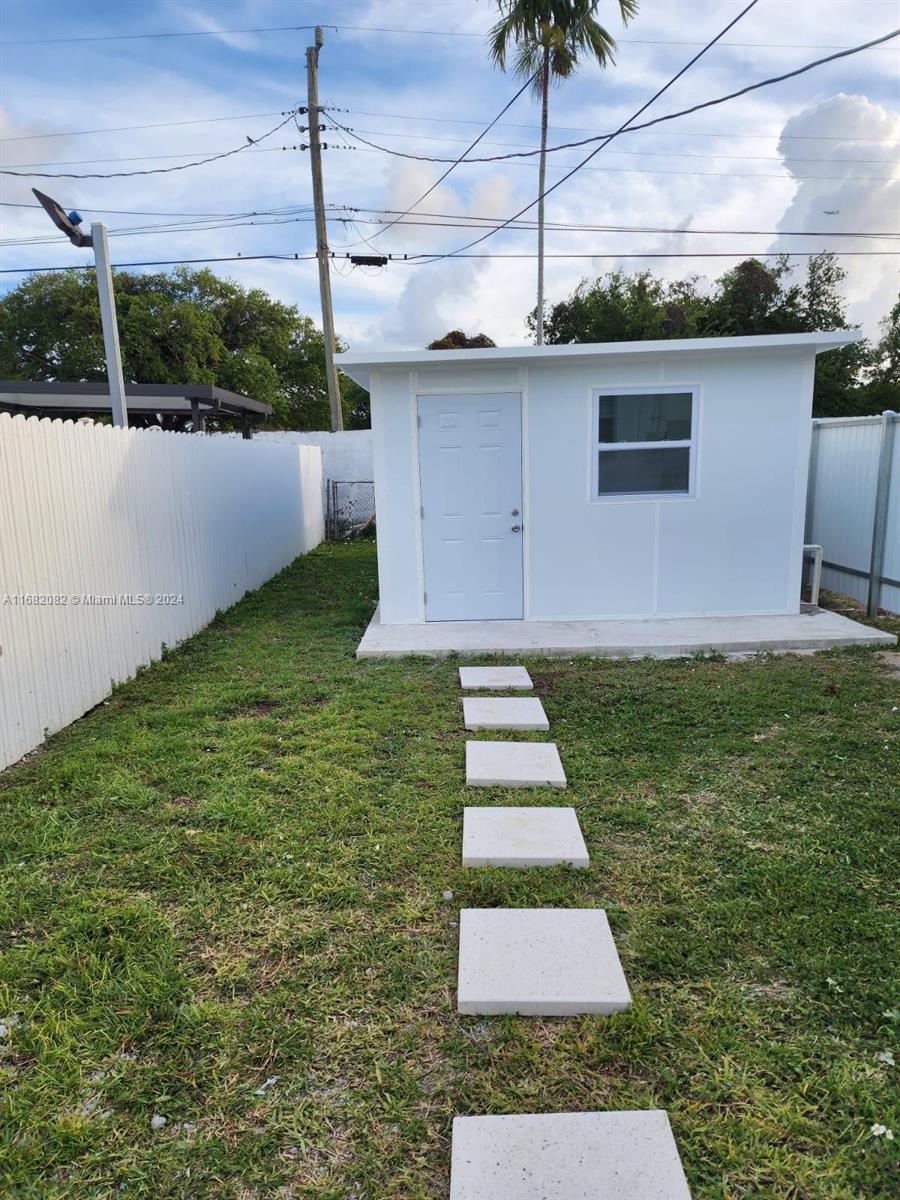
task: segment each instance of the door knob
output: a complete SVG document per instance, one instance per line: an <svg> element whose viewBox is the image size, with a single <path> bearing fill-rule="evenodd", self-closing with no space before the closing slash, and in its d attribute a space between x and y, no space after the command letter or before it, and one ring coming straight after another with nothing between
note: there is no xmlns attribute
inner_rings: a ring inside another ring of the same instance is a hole
<svg viewBox="0 0 900 1200"><path fill-rule="evenodd" d="M514 525L512 526L511 527L511 531L516 533L520 532L521 528L519 525Z"/></svg>

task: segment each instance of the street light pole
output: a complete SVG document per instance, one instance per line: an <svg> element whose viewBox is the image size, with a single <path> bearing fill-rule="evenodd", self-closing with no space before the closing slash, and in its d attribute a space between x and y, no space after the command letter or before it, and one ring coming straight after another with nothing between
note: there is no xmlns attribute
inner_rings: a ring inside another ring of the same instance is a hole
<svg viewBox="0 0 900 1200"><path fill-rule="evenodd" d="M128 416L117 323L113 281L108 248L107 229L104 223L92 223L90 236L83 233L78 227L82 218L75 212L69 214L52 198L33 188L33 192L54 223L77 248L93 246L95 257L95 272L97 280L113 425L128 428Z"/></svg>
<svg viewBox="0 0 900 1200"><path fill-rule="evenodd" d="M117 322L112 272L110 263L106 225L102 223L91 223L91 243L94 249L96 274L99 297L113 424L125 428L129 426Z"/></svg>

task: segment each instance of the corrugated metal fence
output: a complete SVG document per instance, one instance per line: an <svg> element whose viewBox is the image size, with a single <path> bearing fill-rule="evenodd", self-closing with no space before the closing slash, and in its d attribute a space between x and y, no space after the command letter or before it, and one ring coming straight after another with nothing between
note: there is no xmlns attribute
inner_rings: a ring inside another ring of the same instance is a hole
<svg viewBox="0 0 900 1200"><path fill-rule="evenodd" d="M208 623L215 616L322 540L321 453L317 447L278 445L0 414L0 768L5 767L103 699L114 686Z"/></svg>
<svg viewBox="0 0 900 1200"><path fill-rule="evenodd" d="M896 434L900 415L890 412L881 416L814 420L807 511L806 542L823 546L822 586L864 602L873 616L878 607L900 613L900 435Z"/></svg>

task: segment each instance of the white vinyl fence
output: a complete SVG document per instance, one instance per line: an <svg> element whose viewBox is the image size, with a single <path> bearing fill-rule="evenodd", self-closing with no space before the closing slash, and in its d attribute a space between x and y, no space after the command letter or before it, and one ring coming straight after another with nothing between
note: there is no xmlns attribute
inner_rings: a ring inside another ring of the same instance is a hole
<svg viewBox="0 0 900 1200"><path fill-rule="evenodd" d="M321 448L322 456L323 503L326 514L326 532L328 536L337 536L339 531L365 527L375 515L373 473L372 430L319 431L264 430L254 435L258 441L296 445L315 445ZM236 437L239 434L225 433L217 436Z"/></svg>
<svg viewBox="0 0 900 1200"><path fill-rule="evenodd" d="M322 541L321 456L318 448L50 420L0 414L0 768L13 762L106 697L113 686L207 624L219 612Z"/></svg>
<svg viewBox="0 0 900 1200"><path fill-rule="evenodd" d="M878 607L900 613L900 435L897 431L900 415L888 412L881 416L814 420L807 511L806 542L823 546L822 586L865 603L873 616Z"/></svg>

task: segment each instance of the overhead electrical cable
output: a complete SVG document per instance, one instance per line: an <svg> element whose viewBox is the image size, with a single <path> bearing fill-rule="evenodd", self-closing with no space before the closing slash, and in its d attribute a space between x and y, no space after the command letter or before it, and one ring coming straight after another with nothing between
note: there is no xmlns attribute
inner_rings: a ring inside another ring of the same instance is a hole
<svg viewBox="0 0 900 1200"><path fill-rule="evenodd" d="M497 122L532 84L538 73L537 70L524 82L522 86L503 107L497 115L451 164L437 180L433 183L399 216L373 235L377 237L384 233L414 209L440 186L450 174L482 140ZM330 114L325 113L326 122L331 120Z"/></svg>
<svg viewBox="0 0 900 1200"><path fill-rule="evenodd" d="M795 251L791 252L771 251L713 251L709 252L665 251L629 253L603 252L556 253L544 256L553 259L611 260L652 259L722 259L797 257L816 257L821 251ZM189 265L228 262L261 261L265 260L291 262L316 260L315 252L238 255L174 260L156 260L116 264L116 270L135 267ZM95 270L94 264L82 263L61 266L2 268L0 274L25 274L33 272L59 272L73 270ZM535 259L536 253L506 253L460 253L457 257L475 259ZM439 254L423 252L419 254L389 255L389 261L400 265L421 266L423 259L434 260ZM900 257L900 251L864 250L836 252L842 257Z"/></svg>
<svg viewBox="0 0 900 1200"><path fill-rule="evenodd" d="M67 130L0 137L0 143L93 135L107 133L136 131L243 120L262 119L286 114L283 110L255 113L240 114L114 127L102 127L86 130ZM786 140L856 142L894 142L898 137L862 137L856 136L787 134L775 129L771 133L742 130L729 131L685 130L658 130L656 136L677 137L695 137L740 138L769 140L779 138ZM482 126L483 121L471 118L427 116L348 109L349 115L439 124L470 125ZM533 124L497 122L495 127L537 131ZM554 125L558 132L593 133L589 128Z"/></svg>
<svg viewBox="0 0 900 1200"><path fill-rule="evenodd" d="M900 130L892 137L861 137L857 136L784 134L780 129L769 132L753 132L745 130L721 131L695 130L659 130L655 136L680 137L703 137L772 139L853 142L895 142L900 134ZM482 125L482 121L470 118L457 118L377 112L352 109L336 109L351 115L430 123ZM539 132L534 124L502 122L497 127L512 129L523 129ZM554 124L556 131L593 133L590 129L583 127L570 127ZM623 133L630 133L633 129L625 129Z"/></svg>
<svg viewBox="0 0 900 1200"><path fill-rule="evenodd" d="M731 171L708 171L679 170L669 167L630 167L611 165L591 169L611 173L618 173L708 177L778 179L788 181L817 179L830 180L891 181L896 176L887 174L877 176L856 174L850 175L799 174L782 172L777 173L760 171L749 172ZM110 162L159 161L167 159L191 157L190 153L171 155L142 155L115 159L69 160L10 164L21 171L9 171L10 174L38 174L38 172L26 172L23 168L72 165L85 165ZM479 158L468 160L462 157L454 160L445 159L428 161L451 162L451 166L430 189L423 194L419 201L427 197L456 166L491 161ZM827 159L816 159L804 160L791 160L852 165L876 162L886 166L896 166L891 160ZM531 166L531 154L517 157L503 156L498 160L505 166ZM258 147L258 153L289 152L300 148L295 145L282 145L271 147ZM365 152L382 152L394 154L398 152L378 147L368 142ZM334 130L344 141L347 134L339 127ZM555 169L565 169L568 164L550 164ZM92 178L98 176L80 175L75 178ZM716 158L730 156L691 156ZM214 161L214 157L201 160L205 162Z"/></svg>
<svg viewBox="0 0 900 1200"><path fill-rule="evenodd" d="M299 261L316 260L316 253L293 253L251 254L175 260L156 260L116 264L116 270L136 267L194 265L221 262L234 262L272 260ZM21 274L35 271L48 272L57 272L73 270L95 270L94 263L80 263L61 266L6 268L0 269L0 274Z"/></svg>
<svg viewBox="0 0 900 1200"><path fill-rule="evenodd" d="M652 168L599 165L584 167L585 171L609 174L626 174L707 177L746 179L772 179L790 182L815 180L838 181L892 182L898 176L885 174L876 176L853 174L814 174L796 175L792 173L716 171L680 170L669 168ZM505 155L499 164L504 167L536 167L531 156L511 159ZM555 161L548 163L547 171L565 171L575 163ZM361 145L358 152L375 154L381 151ZM465 161L476 164L487 160L477 158ZM445 159L436 160L429 161L449 161Z"/></svg>
<svg viewBox="0 0 900 1200"><path fill-rule="evenodd" d="M84 35L31 39L19 39L0 42L0 47L118 41L209 37L286 32L301 32L315 29L315 25L290 25L286 26L156 32L145 32L126 34ZM366 32L410 36L488 38L490 30L480 31L369 26L365 25L324 24L320 27L339 32ZM781 43L765 42L722 42L721 47L765 49L838 49L845 48L831 44ZM647 39L626 35L616 40L624 44L660 46L695 46L703 44L699 41L676 39Z"/></svg>
<svg viewBox="0 0 900 1200"><path fill-rule="evenodd" d="M665 226L660 224L628 225L601 223L549 221L545 227L554 232L583 234L593 232L633 235L656 234L712 236L797 237L865 239L898 241L900 232L828 230L802 230L716 229ZM501 226L503 218L472 214L422 213L409 214L404 210L369 209L356 206L330 205L327 220L356 229L362 241L373 244L358 226L373 225L381 231L392 225L407 228L484 229ZM282 209L263 210L251 213L221 214L218 218L181 221L169 221L141 226L120 227L109 230L111 239L179 233L201 233L248 227L268 227L299 223L312 223L310 205L297 205ZM0 247L43 245L59 242L56 234L0 239ZM536 230L536 221L527 218L508 225L508 229L529 232Z"/></svg>
<svg viewBox="0 0 900 1200"><path fill-rule="evenodd" d="M23 140L29 141L62 137L86 136L105 133L144 130L242 120L262 119L287 114L283 111L272 111L261 113L226 115L215 117L114 127L105 127L87 130L64 131L28 134L0 138L0 143Z"/></svg>
<svg viewBox="0 0 900 1200"><path fill-rule="evenodd" d="M698 154L693 150L611 150L610 154L624 155L640 158L725 158L739 162L785 162L785 156L744 154ZM371 137L394 138L408 138L422 142L464 142L465 138L438 137L435 133L406 133L396 130L360 130L353 125L353 133L368 133ZM793 162L809 162L846 163L880 164L884 167L895 167L898 162L893 158L807 158L792 154L787 156ZM524 142L486 142L485 145L505 146L530 150L536 149ZM47 162L40 166L50 166Z"/></svg>
<svg viewBox="0 0 900 1200"><path fill-rule="evenodd" d="M167 167L104 173L82 173L31 171L22 171L5 168L0 168L0 174L16 176L33 176L45 178L116 178L168 173L203 165L239 154L253 148L285 126L294 118L296 110L291 110L284 119L257 139L247 140L240 146L199 160Z"/></svg>
<svg viewBox="0 0 900 1200"><path fill-rule="evenodd" d="M626 128L692 67L703 54L753 7L758 0L751 0L750 4L741 11L722 31L683 67L659 90L612 134L602 141L579 163L537 197L512 216L506 224L518 219L583 168L621 131ZM859 52L874 44L878 44L898 36L900 29L871 42L862 44L852 50L812 63L781 76L771 78L746 87L724 97L701 103L683 111L682 116L724 102L735 97L804 73L825 62ZM448 254L442 254L440 258L452 257L477 245L501 230L506 225L502 225ZM656 119L661 121L672 119L672 115Z"/></svg>
<svg viewBox="0 0 900 1200"><path fill-rule="evenodd" d="M851 231L717 230L647 225L633 226L547 222L545 228L554 232L579 234L590 233L613 233L629 235L653 234L715 236L845 238L896 241L900 240L900 233L870 233ZM173 225L169 223L141 228L110 229L109 236L116 239L177 233L202 233L253 226L258 228L300 223L313 223L313 216L274 216L270 218L238 219L222 223L191 225ZM483 229L500 226L503 218L453 217L442 220L426 219L430 214L414 214L414 219L395 222L401 228ZM361 240L371 245L374 235L367 237L358 226L373 225L382 230L390 224L374 217L361 217L355 214L361 210L349 209L332 212L328 218L331 222L353 227L358 232ZM19 247L57 243L59 239L52 234L33 238L11 238L0 240L0 248ZM532 232L537 228L535 221L521 221L507 227L514 231ZM345 249L356 243L347 243L341 248Z"/></svg>
<svg viewBox="0 0 900 1200"><path fill-rule="evenodd" d="M791 71L767 78L724 95L636 125L631 124L638 114L634 115L628 122L609 134L600 134L547 147L547 153L553 153L563 149L578 148L600 141L598 150L623 133L645 129L719 105L752 92L798 76L823 65L877 46L900 36L899 28L879 38L813 61ZM409 153L382 146L361 137L329 115L329 119L357 140L373 148L397 157L438 163L455 161L447 158ZM538 149L513 152L504 155L480 156L466 160L473 163L502 161L506 159L533 157L542 152ZM711 42L697 55L638 111L642 113L710 48ZM747 8L734 19L739 20Z"/></svg>

